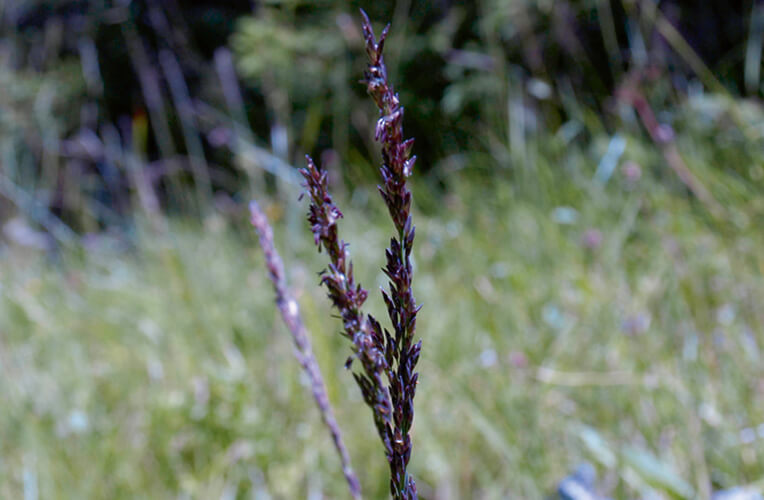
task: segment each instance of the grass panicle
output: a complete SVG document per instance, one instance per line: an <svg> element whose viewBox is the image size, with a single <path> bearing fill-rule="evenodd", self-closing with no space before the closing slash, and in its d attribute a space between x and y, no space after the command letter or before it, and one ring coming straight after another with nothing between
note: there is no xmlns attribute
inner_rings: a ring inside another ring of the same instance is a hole
<svg viewBox="0 0 764 500"><path fill-rule="evenodd" d="M402 126L403 108L389 81L383 57L383 48L389 24L377 41L367 14L361 10L363 17L363 31L369 63L364 82L380 113L376 126L375 139L381 143L383 164L380 170L383 182L378 188L394 224L396 232L385 252L386 264L383 270L389 280L389 291L382 291L393 332L384 329L374 317L362 314L361 309L368 294L354 279L346 243L338 239L337 221L343 216L328 191L326 172L321 172L311 158L307 157L307 168L302 170L311 203L308 217L316 245L328 253L331 262L322 275L322 282L328 289L330 298L342 317L344 333L353 343L355 353L361 360L362 372L354 375L366 402L372 410L378 433L383 443L390 468L390 492L394 499L416 499L417 495L415 482L407 472L412 447L410 433L414 416L413 402L419 375L414 371L420 354L421 342L413 344L418 308L412 290L413 271L410 259L415 233L410 213L412 196L406 184L416 160L411 154L414 139L404 139Z"/></svg>

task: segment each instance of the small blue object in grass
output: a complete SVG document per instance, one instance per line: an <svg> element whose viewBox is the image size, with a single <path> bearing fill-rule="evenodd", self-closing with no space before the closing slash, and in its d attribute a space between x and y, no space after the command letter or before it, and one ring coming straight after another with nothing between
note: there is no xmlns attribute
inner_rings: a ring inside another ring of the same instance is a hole
<svg viewBox="0 0 764 500"><path fill-rule="evenodd" d="M577 210L571 207L567 206L559 206L554 209L552 214L552 218L556 223L564 225L572 225L576 223L578 219L578 214Z"/></svg>
<svg viewBox="0 0 764 500"><path fill-rule="evenodd" d="M764 500L764 497L759 490L754 488L742 487L735 487L730 489L716 492L712 495L712 500Z"/></svg>
<svg viewBox="0 0 764 500"><path fill-rule="evenodd" d="M594 466L589 463L583 463L578 466L574 472L562 480L558 483L557 494L559 500L606 500L605 498L598 495L595 490L596 472Z"/></svg>
<svg viewBox="0 0 764 500"><path fill-rule="evenodd" d="M617 164L625 150L626 142L624 138L617 134L615 134L610 141L606 152L599 163L594 176L595 181L603 185L609 180L616 168Z"/></svg>

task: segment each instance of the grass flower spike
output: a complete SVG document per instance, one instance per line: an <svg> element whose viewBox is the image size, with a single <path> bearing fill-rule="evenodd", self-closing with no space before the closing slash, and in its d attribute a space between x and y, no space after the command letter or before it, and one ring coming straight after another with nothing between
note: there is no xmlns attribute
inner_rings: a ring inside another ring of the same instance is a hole
<svg viewBox="0 0 764 500"><path fill-rule="evenodd" d="M418 309L412 290L412 268L410 259L415 233L410 212L412 195L405 182L412 172L417 157L411 155L414 139L404 139L402 123L404 112L397 95L389 82L382 52L389 25L385 28L377 41L368 18L363 11L363 33L370 62L366 75L367 90L374 100L380 112L375 137L382 145L382 161L381 174L384 181L379 190L387 206L397 232L386 252L386 266L384 270L390 280L388 293L383 293L395 337L386 332L386 358L394 373L391 378L390 391L394 412L394 428L393 451L391 466L391 488L394 498L416 498L416 486L406 472L411 453L410 431L414 415L413 402L419 374L414 372L421 348L421 341L413 344Z"/></svg>
<svg viewBox="0 0 764 500"><path fill-rule="evenodd" d="M413 343L418 309L412 290L413 271L410 259L415 233L410 214L412 196L406 184L407 178L411 175L416 158L411 154L414 139L404 139L402 125L404 111L389 81L383 57L383 48L389 25L376 40L368 15L361 11L363 16L363 32L369 63L364 82L380 113L376 126L375 139L381 143L383 164L380 170L383 182L378 188L391 216L396 232L385 252L386 262L384 271L389 279L389 290L382 292L392 327L392 333L371 316L362 314L361 308L367 297L367 292L355 282L346 243L338 239L337 221L343 216L328 193L326 172L321 172L311 159L307 157L307 168L302 170L311 203L308 217L318 250L326 250L331 262L322 275L322 283L327 287L329 296L343 319L343 334L352 341L355 354L360 360L363 370L354 376L372 413L379 436L383 442L390 469L390 491L393 499L417 499L416 483L407 472L412 447L410 433L414 416L413 402L418 380L415 368L420 354L421 342Z"/></svg>
<svg viewBox="0 0 764 500"><path fill-rule="evenodd" d="M354 352L361 362L363 373L354 375L362 391L365 400L372 410L377 430L386 447L390 448L391 399L383 378L390 370L384 354L385 344L379 324L375 319L362 313L361 308L369 293L359 285L355 283L352 263L349 259L347 244L338 238L337 222L343 215L333 202L327 188L327 176L325 171L321 172L312 160L308 156L306 169L301 170L311 202L308 218L319 252L323 248L330 257L329 267L322 272L321 283L327 287L329 297L339 312L343 322L343 333L353 344ZM351 357L346 365L350 366Z"/></svg>

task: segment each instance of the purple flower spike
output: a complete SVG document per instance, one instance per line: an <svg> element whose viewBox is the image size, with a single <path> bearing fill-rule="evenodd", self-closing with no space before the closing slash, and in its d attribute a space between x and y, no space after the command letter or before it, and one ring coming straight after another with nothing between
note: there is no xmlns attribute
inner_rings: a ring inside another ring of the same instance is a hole
<svg viewBox="0 0 764 500"><path fill-rule="evenodd" d="M410 261L415 235L410 213L412 196L405 181L411 176L416 159L412 154L414 139L404 139L402 124L405 110L388 79L382 52L389 25L376 40L368 15L362 11L363 23L362 28L369 64L363 80L380 113L375 130L375 139L381 143L383 164L380 169L382 182L378 187L395 227L395 233L385 254L384 274L389 278L388 291L381 291L387 308L392 331L383 328L377 320L361 311L368 294L354 279L347 244L339 239L337 223L342 216L328 191L327 174L319 169L311 158L307 156L307 168L301 170L310 204L308 219L319 251L325 250L331 262L321 274L321 282L327 289L329 298L340 314L343 324L343 335L352 342L354 354L360 361L361 371L353 374L366 403L372 411L378 434L384 446L390 469L390 491L394 500L412 500L418 498L415 482L407 471L412 447L410 433L414 417L413 401L418 381L415 368L420 355L421 342L414 343L417 314L419 310L412 289L413 268ZM350 368L352 356L345 365Z"/></svg>

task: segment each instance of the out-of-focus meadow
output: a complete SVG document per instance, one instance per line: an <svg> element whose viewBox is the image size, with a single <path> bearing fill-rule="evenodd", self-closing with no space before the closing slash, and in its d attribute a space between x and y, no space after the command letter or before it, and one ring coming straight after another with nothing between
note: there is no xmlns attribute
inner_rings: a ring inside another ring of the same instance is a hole
<svg viewBox="0 0 764 500"><path fill-rule="evenodd" d="M292 352L291 339L276 310L258 242L246 218L246 201L256 197L268 212L366 498L385 498L388 469L368 411L344 363L350 351L316 276L326 263L312 244L296 172L306 152L322 159L344 218L341 225L360 282L371 291L370 311L384 317L381 268L392 227L375 187L379 154L373 139L376 111L359 83L365 63L356 8L363 5L377 25L392 20L386 59L406 110L405 130L416 137L414 291L423 307L417 325L423 344L410 470L424 499L539 498L557 494L561 480L586 463L596 470L595 491L604 498L707 498L721 489L760 494L764 483L764 129L762 62L764 3L728 2L562 1L399 2L389 7L367 2L202 2L0 1L0 498L345 498L347 491L336 454Z"/></svg>

